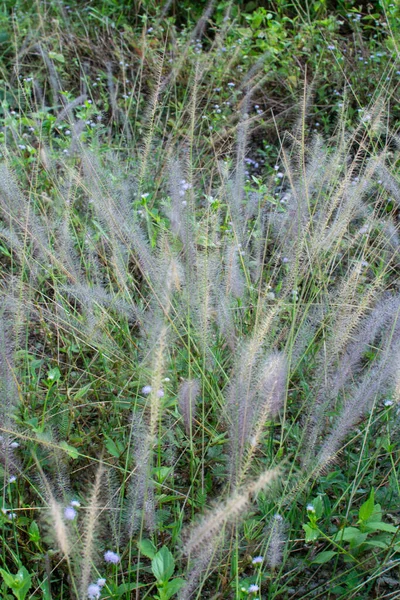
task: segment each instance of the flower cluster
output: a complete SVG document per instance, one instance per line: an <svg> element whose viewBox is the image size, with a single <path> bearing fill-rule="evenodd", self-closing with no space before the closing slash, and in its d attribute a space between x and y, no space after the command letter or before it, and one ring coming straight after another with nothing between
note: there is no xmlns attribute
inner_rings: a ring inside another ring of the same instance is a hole
<svg viewBox="0 0 400 600"><path fill-rule="evenodd" d="M91 583L88 587L87 593L88 599L89 600L98 600L100 597L102 588L103 588L106 582L107 581L103 578L99 578L96 583Z"/></svg>
<svg viewBox="0 0 400 600"><path fill-rule="evenodd" d="M76 518L77 514L76 508L80 508L80 502L76 500L72 500L68 506L64 509L64 518L68 521L72 521Z"/></svg>

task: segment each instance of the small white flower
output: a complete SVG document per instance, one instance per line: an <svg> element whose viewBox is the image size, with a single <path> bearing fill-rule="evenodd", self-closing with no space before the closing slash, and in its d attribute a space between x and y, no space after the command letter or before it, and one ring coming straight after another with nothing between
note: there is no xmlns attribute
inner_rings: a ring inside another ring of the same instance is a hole
<svg viewBox="0 0 400 600"><path fill-rule="evenodd" d="M335 50L335 46L333 45L328 45L327 48L329 50Z"/></svg>
<svg viewBox="0 0 400 600"><path fill-rule="evenodd" d="M281 172L278 172L277 175L278 178L282 179L284 176L285 175Z"/></svg>
<svg viewBox="0 0 400 600"><path fill-rule="evenodd" d="M71 506L77 508L79 508L81 506L79 501L75 500L72 500L70 503Z"/></svg>
<svg viewBox="0 0 400 600"><path fill-rule="evenodd" d="M315 509L313 505L312 504L308 504L306 507L307 512L315 513Z"/></svg>
<svg viewBox="0 0 400 600"><path fill-rule="evenodd" d="M384 400L384 406L388 407L393 405L393 401L389 399L385 399L387 400Z"/></svg>
<svg viewBox="0 0 400 600"><path fill-rule="evenodd" d="M89 600L97 600L100 598L101 590L100 586L97 584L91 584L88 586L87 595Z"/></svg>
<svg viewBox="0 0 400 600"><path fill-rule="evenodd" d="M77 511L71 506L67 506L64 511L64 515L65 519L69 521L73 521L76 517L77 515Z"/></svg>
<svg viewBox="0 0 400 600"><path fill-rule="evenodd" d="M147 395L151 393L152 389L153 388L149 385L147 385L143 387L142 390L141 390L144 395Z"/></svg>
<svg viewBox="0 0 400 600"><path fill-rule="evenodd" d="M109 550L104 553L104 560L109 563L116 564L120 562L120 558L118 554L113 552Z"/></svg>
<svg viewBox="0 0 400 600"><path fill-rule="evenodd" d="M8 483L14 483L16 480L16 478L13 474L12 476L10 476L8 481L10 482Z"/></svg>
<svg viewBox="0 0 400 600"><path fill-rule="evenodd" d="M104 578L99 578L96 583L99 587L104 587L104 586L106 583L106 579Z"/></svg>
<svg viewBox="0 0 400 600"><path fill-rule="evenodd" d="M259 586L255 584L251 584L248 589L248 593L255 593L259 591Z"/></svg>
<svg viewBox="0 0 400 600"><path fill-rule="evenodd" d="M164 397L164 391L161 389L159 389L156 394L158 398L160 398Z"/></svg>
<svg viewBox="0 0 400 600"><path fill-rule="evenodd" d="M68 128L65 132L65 135L70 135L71 133L71 132Z"/></svg>
<svg viewBox="0 0 400 600"><path fill-rule="evenodd" d="M260 564L262 563L264 559L263 556L257 556L252 559L252 563L253 565Z"/></svg>
<svg viewBox="0 0 400 600"><path fill-rule="evenodd" d="M11 442L10 447L14 449L18 448L19 447L19 443L15 441L13 442Z"/></svg>
<svg viewBox="0 0 400 600"><path fill-rule="evenodd" d="M169 377L165 377L164 380L164 382L170 382L170 378Z"/></svg>

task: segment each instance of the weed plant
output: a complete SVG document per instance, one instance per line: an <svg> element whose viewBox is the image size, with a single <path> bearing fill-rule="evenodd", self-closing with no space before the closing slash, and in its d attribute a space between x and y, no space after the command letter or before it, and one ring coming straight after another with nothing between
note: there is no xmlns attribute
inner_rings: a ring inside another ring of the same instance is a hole
<svg viewBox="0 0 400 600"><path fill-rule="evenodd" d="M55 64L59 59L40 42L33 49L48 71L49 91L30 81L17 119L3 102L6 119L0 169L0 360L2 513L2 597L59 599L140 598L395 598L399 587L398 464L400 324L398 211L400 203L398 135L387 126L391 100L383 87L352 124L347 121L351 100L345 100L331 137L316 134L310 122L313 89L305 84L302 102L288 132L279 129L273 164L251 175L249 157L259 116L252 108L266 78L258 62L232 86L236 112L215 131L210 124L209 87L215 69L230 74L218 51L227 32L223 23L208 53L192 52L210 19L211 2L171 68L164 53L153 53L153 78L144 84L140 70L130 100L138 119L120 108L111 61L105 85L110 118L120 131L120 145L111 144L110 129L96 120L89 84L79 97L68 97ZM183 72L187 75L184 105L171 107ZM32 150L20 142L23 119L32 129Z"/></svg>

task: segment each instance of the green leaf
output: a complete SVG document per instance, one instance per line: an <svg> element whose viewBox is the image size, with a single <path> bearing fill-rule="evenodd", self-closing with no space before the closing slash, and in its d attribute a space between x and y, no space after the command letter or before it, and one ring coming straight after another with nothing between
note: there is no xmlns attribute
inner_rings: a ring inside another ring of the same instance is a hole
<svg viewBox="0 0 400 600"><path fill-rule="evenodd" d="M304 540L308 543L317 540L319 536L319 532L317 529L313 528L309 525L306 524L302 526L304 530L306 535Z"/></svg>
<svg viewBox="0 0 400 600"><path fill-rule="evenodd" d="M359 520L361 521L365 521L369 519L372 515L374 510L374 490L372 489L369 497L361 506L359 510Z"/></svg>
<svg viewBox="0 0 400 600"><path fill-rule="evenodd" d="M345 527L345 528L338 531L333 538L333 541L350 541L354 538L358 537L360 533L359 529L355 527Z"/></svg>
<svg viewBox="0 0 400 600"><path fill-rule="evenodd" d="M319 495L313 500L312 505L313 505L315 510L315 514L318 519L323 515L324 507L322 497Z"/></svg>
<svg viewBox="0 0 400 600"><path fill-rule="evenodd" d="M78 458L79 454L79 453L74 447L70 446L67 442L64 441L60 443L60 446L71 458L76 459Z"/></svg>
<svg viewBox="0 0 400 600"><path fill-rule="evenodd" d="M19 600L24 600L31 586L31 577L29 573L25 567L21 566L16 575L11 574L3 569L0 569L0 572L7 586L12 590L15 597Z"/></svg>
<svg viewBox="0 0 400 600"><path fill-rule="evenodd" d="M156 554L157 550L154 544L148 539L143 539L139 541L138 540L137 546L141 553L142 554L147 557L151 559L153 559Z"/></svg>
<svg viewBox="0 0 400 600"><path fill-rule="evenodd" d="M388 548L389 544L390 543L386 543L380 540L376 540L372 539L371 541L367 541L365 542L365 546L380 548L385 550Z"/></svg>
<svg viewBox="0 0 400 600"><path fill-rule="evenodd" d="M185 580L181 578L175 578L165 584L160 592L160 597L162 597L162 600L168 600L174 595L182 588L185 583Z"/></svg>
<svg viewBox="0 0 400 600"><path fill-rule="evenodd" d="M358 535L355 535L351 538L350 543L350 548L356 548L357 546L361 546L364 543L368 536L368 533L365 533L359 532Z"/></svg>
<svg viewBox="0 0 400 600"><path fill-rule="evenodd" d="M63 55L62 54L51 51L48 53L50 58L57 61L61 63L65 63L65 60Z"/></svg>
<svg viewBox="0 0 400 600"><path fill-rule="evenodd" d="M117 443L109 437L110 436L105 435L106 439L106 441L105 445L110 454L115 457L118 458L120 457L123 451L123 448L122 448L120 443Z"/></svg>
<svg viewBox="0 0 400 600"><path fill-rule="evenodd" d="M137 582L131 582L129 583L125 583L121 584L117 587L115 591L116 595L118 598L127 592L132 591L136 589L144 586L145 585Z"/></svg>
<svg viewBox="0 0 400 600"><path fill-rule="evenodd" d="M36 522L37 521L32 521L31 523L28 531L30 540L35 543L36 543L40 541L40 533L39 528Z"/></svg>
<svg viewBox="0 0 400 600"><path fill-rule="evenodd" d="M175 567L174 559L171 553L167 547L163 546L156 554L153 559L151 567L152 571L158 582L164 583L168 581L171 577L174 571Z"/></svg>
<svg viewBox="0 0 400 600"><path fill-rule="evenodd" d="M74 400L76 400L80 399L84 396L90 391L92 384L90 383L81 388L75 393L72 396Z"/></svg>
<svg viewBox="0 0 400 600"><path fill-rule="evenodd" d="M327 562L333 558L337 553L338 552L332 551L323 551L316 555L312 561L311 560L312 564L323 564Z"/></svg>
<svg viewBox="0 0 400 600"><path fill-rule="evenodd" d="M398 529L397 527L388 523L385 523L380 521L378 522L369 522L364 524L364 529L365 529L372 532L375 531L383 531L393 533L397 533Z"/></svg>
<svg viewBox="0 0 400 600"><path fill-rule="evenodd" d="M4 580L4 581L8 587L12 588L14 585L15 580L15 576L10 573L9 573L3 569L0 568L0 572Z"/></svg>
<svg viewBox="0 0 400 600"><path fill-rule="evenodd" d="M55 367L51 369L50 369L47 374L47 380L56 382L57 381L61 378L61 374L59 369L57 368L59 367Z"/></svg>

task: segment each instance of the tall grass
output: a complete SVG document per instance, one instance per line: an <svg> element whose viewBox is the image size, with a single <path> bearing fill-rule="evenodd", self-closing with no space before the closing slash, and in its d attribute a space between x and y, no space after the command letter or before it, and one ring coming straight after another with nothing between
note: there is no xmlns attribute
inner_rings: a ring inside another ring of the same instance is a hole
<svg viewBox="0 0 400 600"><path fill-rule="evenodd" d="M349 127L344 110L337 123L335 135L328 139L309 132L306 100L291 131L281 132L276 170L263 178L246 175L255 119L250 114L254 92L264 79L257 69L243 79L243 95L227 143L219 149L204 129L202 116L208 117L206 78L214 66L212 52L197 61L190 80L188 100L173 131L164 126L171 97L190 50L190 41L167 76L163 57L158 57L144 120L137 127L117 111L111 68L108 73L111 111L135 151L105 149L100 135L84 140L76 115L78 100L60 105L57 120L69 122L73 139L67 153L53 152L44 135L24 174L19 168L13 144L5 145L0 169L1 305L0 335L1 457L4 479L3 496L4 566L26 564L33 546L41 568L28 597L52 598L151 597L155 592L148 562L150 544L169 547L184 581L174 591L182 598L245 597L260 587L264 598L288 597L292 584L298 597L311 597L294 553L309 500L323 484L328 498L337 488L357 494L350 477L347 490L333 487L336 468L343 462L359 483L373 437L398 428L394 410L385 408L384 400L397 401L399 385L398 203L398 140L387 127L385 97L367 107L369 117ZM374 554L383 570L399 563L395 541ZM51 56L41 49L56 103L62 91ZM391 449L379 474L399 488ZM264 566L252 573L248 556L263 555ZM339 577L353 571L337 560L334 573ZM207 22L213 3L209 3L198 30ZM38 537L29 517L38 514ZM218 46L226 33L223 27L213 43ZM327 594L324 578L318 595Z"/></svg>

